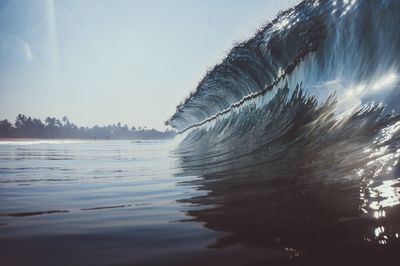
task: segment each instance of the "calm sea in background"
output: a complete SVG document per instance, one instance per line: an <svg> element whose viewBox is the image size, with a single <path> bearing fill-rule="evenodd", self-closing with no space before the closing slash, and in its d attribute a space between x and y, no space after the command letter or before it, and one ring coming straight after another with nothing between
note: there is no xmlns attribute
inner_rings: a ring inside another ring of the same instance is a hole
<svg viewBox="0 0 400 266"><path fill-rule="evenodd" d="M183 179L174 178L174 160L169 155L174 141L13 141L0 143L0 256L5 265L61 265L71 265L78 262L82 265L137 263L155 260L201 249L212 241L213 233L202 228L200 224L178 221L186 219L184 210L191 207L180 204L177 200L197 193L194 188L178 185Z"/></svg>
<svg viewBox="0 0 400 266"><path fill-rule="evenodd" d="M2 265L156 265L196 263L215 264L252 261L251 257L272 256L265 249L232 247L221 250L211 247L216 239L227 234L204 228L204 223L192 221L186 211L200 209L198 205L185 202L186 199L203 195L208 193L187 182L199 178L195 176L176 176L176 158L172 152L176 146L177 140L159 141L127 141L34 140L30 141L0 141L0 259Z"/></svg>

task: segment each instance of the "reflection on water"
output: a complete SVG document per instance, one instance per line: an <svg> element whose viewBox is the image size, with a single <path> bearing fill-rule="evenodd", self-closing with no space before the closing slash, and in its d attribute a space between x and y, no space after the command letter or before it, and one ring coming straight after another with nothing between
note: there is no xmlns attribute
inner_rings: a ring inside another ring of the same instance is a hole
<svg viewBox="0 0 400 266"><path fill-rule="evenodd" d="M373 143L374 148L369 148L364 151L370 159L368 162L365 169L359 169L358 173L363 180L360 190L360 198L362 202L359 206L363 212L377 219L377 224L382 224L375 228L373 233L365 237L368 242L372 239L381 245L386 245L391 242L398 241L398 233L400 228L391 226L384 226L393 222L395 216L394 212L398 212L398 208L394 208L400 203L400 195L399 191L400 185L399 170L397 165L400 154L396 140L400 129L400 123L397 122L382 129L379 133Z"/></svg>

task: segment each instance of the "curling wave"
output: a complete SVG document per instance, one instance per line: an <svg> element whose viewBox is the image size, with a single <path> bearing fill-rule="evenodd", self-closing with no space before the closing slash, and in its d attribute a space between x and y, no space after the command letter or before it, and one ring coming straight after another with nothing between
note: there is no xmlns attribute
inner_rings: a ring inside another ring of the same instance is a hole
<svg viewBox="0 0 400 266"><path fill-rule="evenodd" d="M319 100L323 100L335 90L339 99L338 112L373 101L383 101L387 106L387 110L398 109L399 91L395 90L398 86L398 60L400 53L400 34L398 34L397 22L400 15L400 2L396 0L383 0L371 1L349 0L317 1L304 1L295 7L279 14L276 19L263 28L251 39L234 47L221 64L217 65L203 78L194 92L178 106L176 112L166 123L181 131L204 124L218 116L224 114L241 105L254 100L264 104L270 100L276 92L274 88L281 87L287 82L290 89L302 82L304 87L311 91Z"/></svg>

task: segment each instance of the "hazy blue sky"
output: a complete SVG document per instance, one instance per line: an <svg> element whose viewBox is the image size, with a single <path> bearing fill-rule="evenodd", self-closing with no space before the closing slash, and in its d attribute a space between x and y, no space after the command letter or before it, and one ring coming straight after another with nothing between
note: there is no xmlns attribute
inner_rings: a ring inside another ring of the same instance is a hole
<svg viewBox="0 0 400 266"><path fill-rule="evenodd" d="M91 126L95 124L104 125L120 121L129 125L163 128L163 123L174 111L176 106L195 86L209 68L220 61L235 41L244 40L252 36L257 28L274 17L278 11L294 5L299 0L157 0L134 1L130 0L11 0L0 0L0 119L7 118L13 120L19 112L42 119L49 115L61 117L65 115L79 125Z"/></svg>

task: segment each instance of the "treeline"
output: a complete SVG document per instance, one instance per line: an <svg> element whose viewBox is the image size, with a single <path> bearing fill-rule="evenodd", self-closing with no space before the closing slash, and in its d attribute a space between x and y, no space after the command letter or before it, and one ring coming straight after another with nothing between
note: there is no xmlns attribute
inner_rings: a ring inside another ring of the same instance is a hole
<svg viewBox="0 0 400 266"><path fill-rule="evenodd" d="M160 131L153 129L129 127L120 123L106 126L83 127L79 127L73 123L65 116L60 120L54 117L47 117L44 122L39 119L25 116L27 115L19 114L16 118L14 123L12 123L6 119L4 120L0 120L0 138L61 138L84 139L164 139L173 138L175 135L175 131L171 130Z"/></svg>

